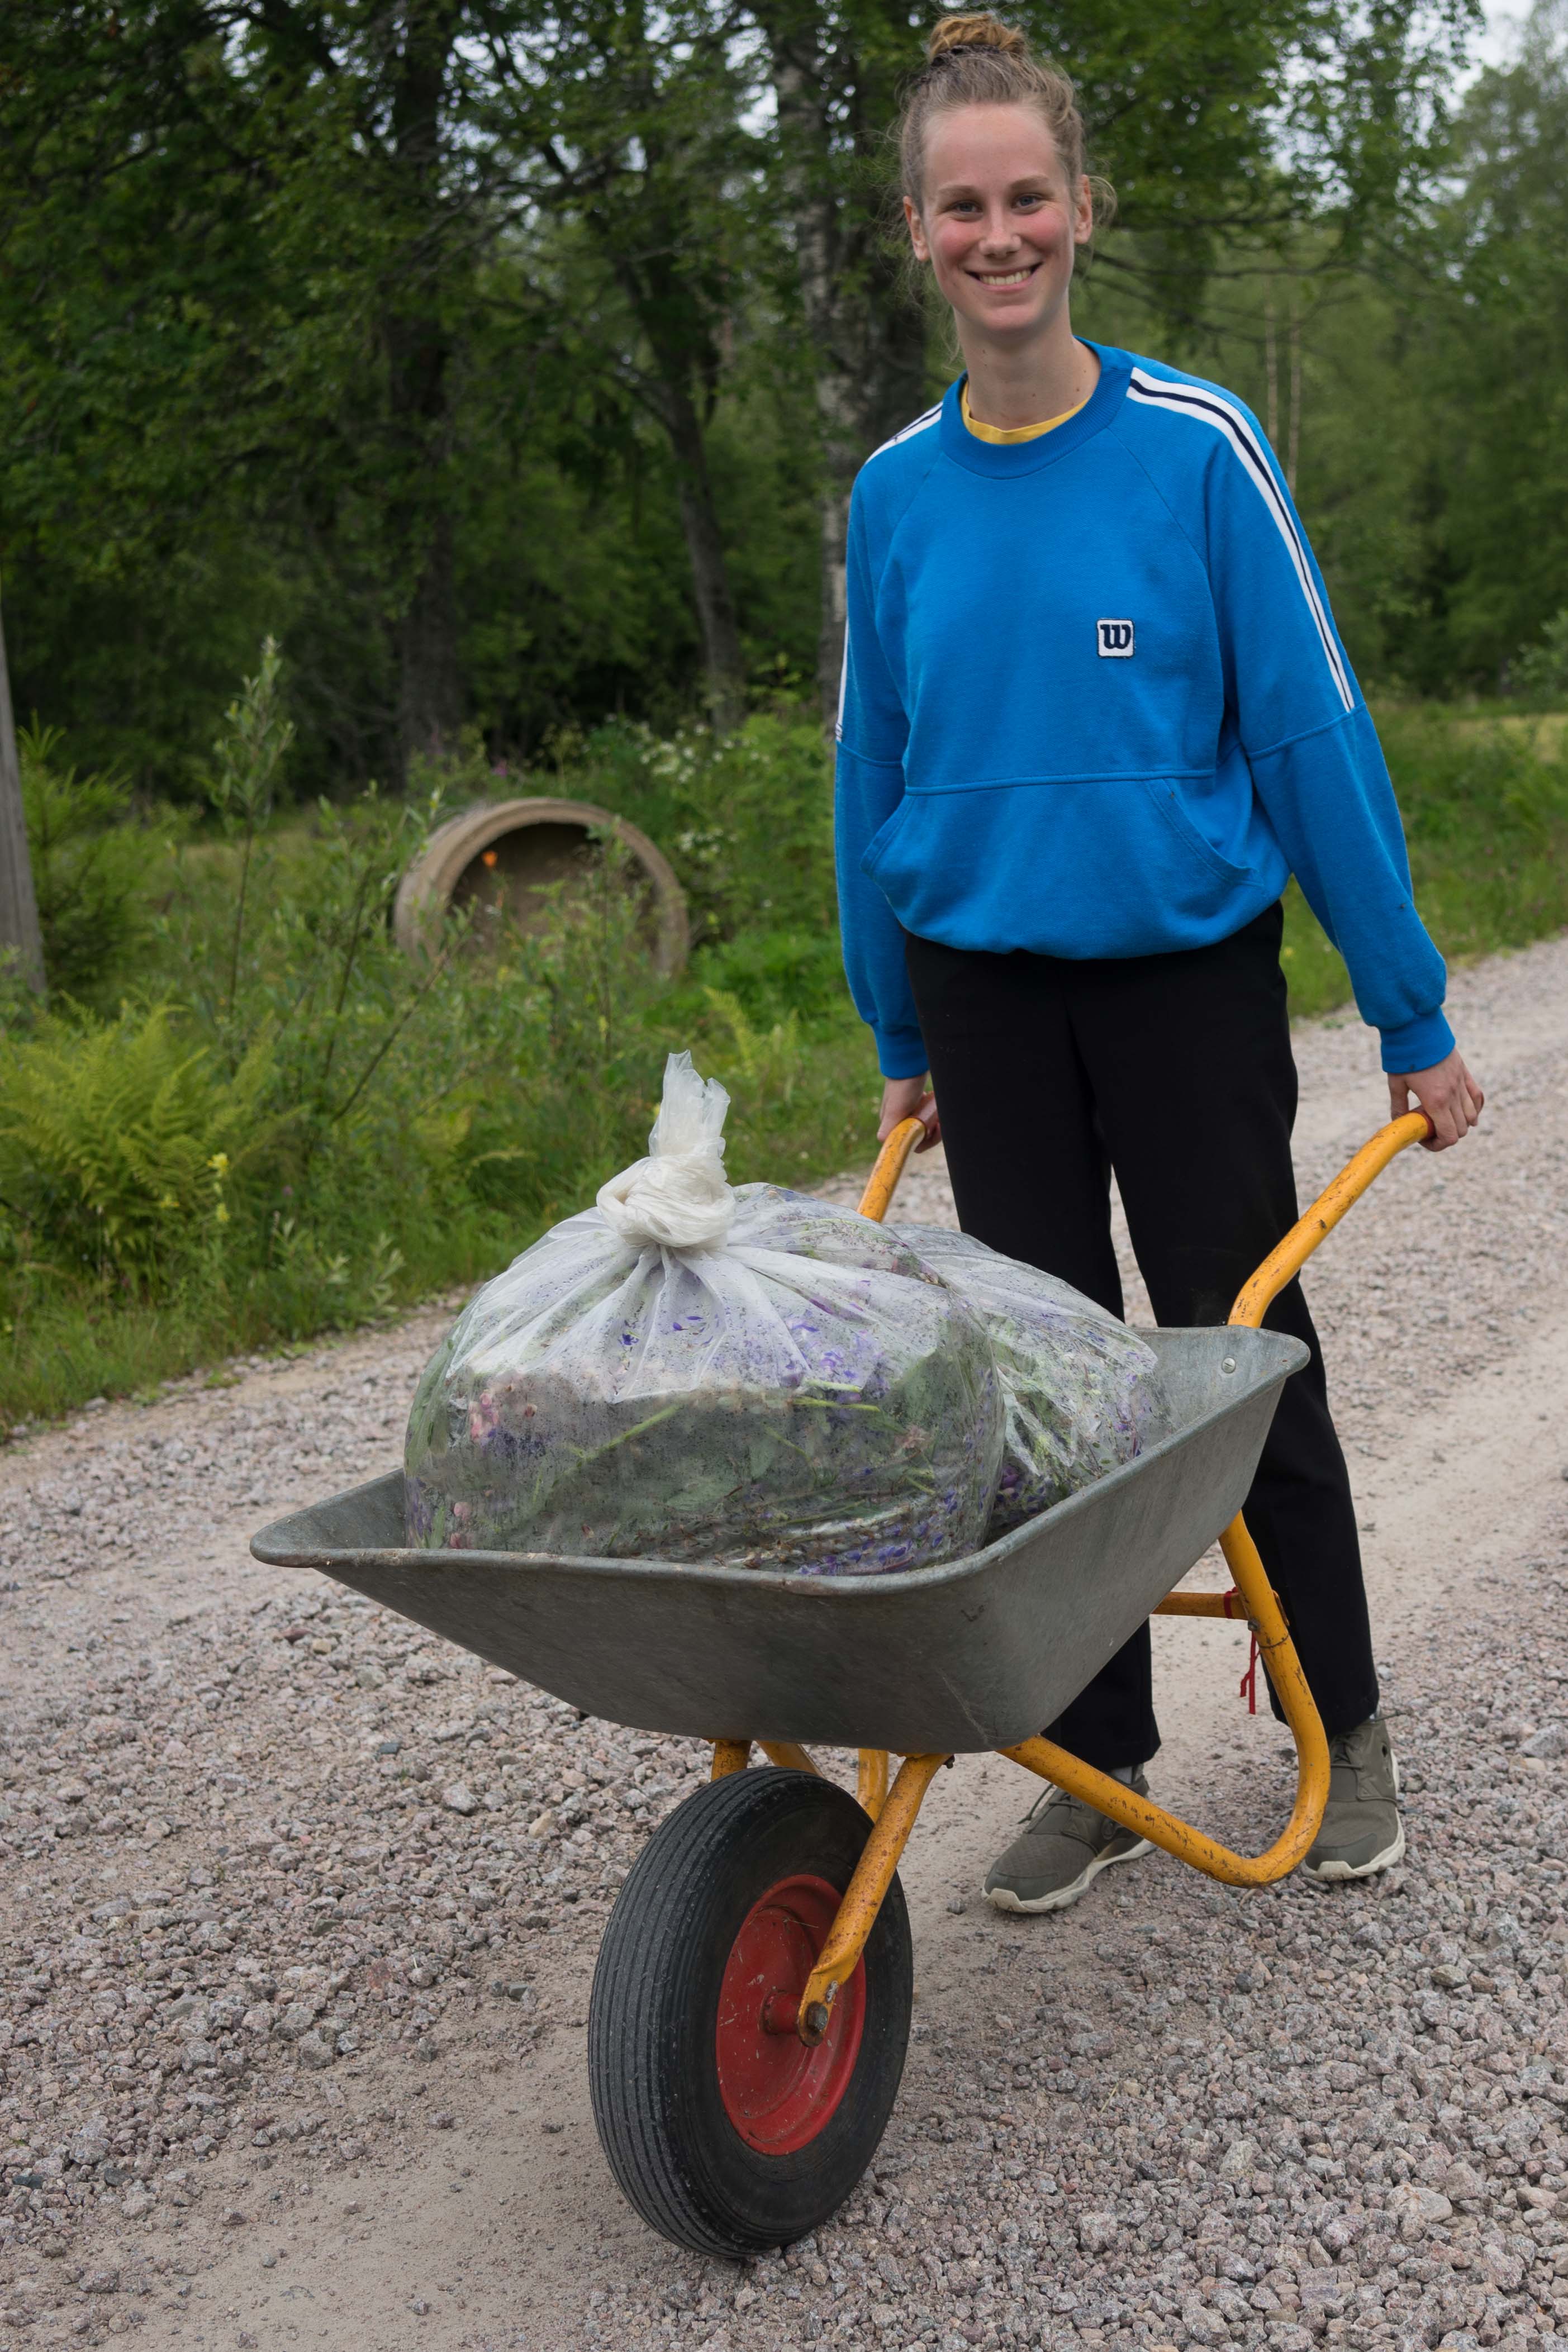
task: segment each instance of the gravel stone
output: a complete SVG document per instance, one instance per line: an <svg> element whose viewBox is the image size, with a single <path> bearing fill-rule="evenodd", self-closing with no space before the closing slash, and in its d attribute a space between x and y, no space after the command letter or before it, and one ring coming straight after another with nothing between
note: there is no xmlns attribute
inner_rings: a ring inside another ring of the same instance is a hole
<svg viewBox="0 0 1568 2352"><path fill-rule="evenodd" d="M1389 2196L1388 2210L1405 2242L1415 2243L1423 2239L1433 2223L1447 2221L1452 2217L1453 2210L1450 2200L1441 2193L1412 2182L1405 2182L1395 2187Z"/></svg>

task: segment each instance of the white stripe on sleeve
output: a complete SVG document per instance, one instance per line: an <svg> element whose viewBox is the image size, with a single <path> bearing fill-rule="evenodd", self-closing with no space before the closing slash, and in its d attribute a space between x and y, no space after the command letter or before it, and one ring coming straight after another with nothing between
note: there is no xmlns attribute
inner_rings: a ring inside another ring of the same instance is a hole
<svg viewBox="0 0 1568 2352"><path fill-rule="evenodd" d="M942 415L942 404L938 403L879 446L865 462L868 464L886 451L899 446L905 441L937 424Z"/></svg>
<svg viewBox="0 0 1568 2352"><path fill-rule="evenodd" d="M1280 490L1267 453L1238 407L1204 386L1159 379L1136 367L1132 368L1128 397L1189 418L1219 432L1231 446L1254 484L1280 534L1318 632L1339 697L1347 712L1355 707L1353 689L1293 513Z"/></svg>

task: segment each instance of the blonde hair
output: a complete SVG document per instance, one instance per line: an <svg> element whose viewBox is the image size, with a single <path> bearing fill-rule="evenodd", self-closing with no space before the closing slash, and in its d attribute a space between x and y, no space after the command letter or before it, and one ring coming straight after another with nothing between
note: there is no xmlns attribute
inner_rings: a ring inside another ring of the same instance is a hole
<svg viewBox="0 0 1568 2352"><path fill-rule="evenodd" d="M927 39L927 63L907 88L896 131L902 193L918 210L921 205L925 145L930 124L936 116L957 107L980 104L1032 106L1050 132L1071 193L1085 172L1085 134L1073 82L1060 68L1034 56L1026 34L988 12L942 16ZM1109 212L1114 201L1108 183L1090 182L1097 214Z"/></svg>

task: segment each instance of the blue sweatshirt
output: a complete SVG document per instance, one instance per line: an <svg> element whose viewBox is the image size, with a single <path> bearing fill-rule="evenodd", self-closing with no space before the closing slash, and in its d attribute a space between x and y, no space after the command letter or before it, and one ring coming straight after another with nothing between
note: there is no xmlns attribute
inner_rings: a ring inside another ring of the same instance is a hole
<svg viewBox="0 0 1568 2352"><path fill-rule="evenodd" d="M1102 369L1095 394L1071 419L1036 441L1002 446L979 440L962 422L960 386L869 458L856 481L849 522L847 633L837 782L837 866L846 967L857 1007L876 1034L884 1075L915 1077L928 1066L903 960L901 929L960 949L1113 959L1195 948L1227 938L1279 898L1293 869L1316 916L1344 957L1362 1016L1380 1030L1386 1070L1429 1067L1450 1051L1443 963L1415 912L1401 820L1373 724L1336 632L1322 582L1274 457L1250 412L1227 392L1121 350L1094 346Z"/></svg>

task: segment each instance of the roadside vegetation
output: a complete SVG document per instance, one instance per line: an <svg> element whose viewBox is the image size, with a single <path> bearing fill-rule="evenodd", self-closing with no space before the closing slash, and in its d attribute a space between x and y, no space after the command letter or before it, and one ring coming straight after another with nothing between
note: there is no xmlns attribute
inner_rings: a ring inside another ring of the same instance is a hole
<svg viewBox="0 0 1568 2352"><path fill-rule="evenodd" d="M14 986L0 1042L0 1418L6 1426L112 1391L135 1391L222 1356L388 1315L399 1302L490 1273L645 1149L668 1051L688 1045L733 1094L729 1160L735 1178L805 1181L868 1151L875 1062L845 996L836 942L826 751L816 719L756 713L729 740L695 727L667 739L625 722L563 743L544 777L497 776L479 751L418 764L406 796L274 808L290 751L273 650L227 715L205 775L206 811L132 813L111 782L72 776L58 736L23 738L25 792L39 866L51 992L43 1014ZM553 889L537 921L479 943L456 917L433 959L411 962L394 943L389 918L399 877L435 824L479 796L561 791L626 813L668 849L687 892L696 946L685 974L668 985L652 976L629 876L606 854Z"/></svg>
<svg viewBox="0 0 1568 2352"><path fill-rule="evenodd" d="M839 965L831 854L829 753L816 716L785 707L754 711L728 739L695 724L665 737L630 721L556 739L543 772L498 774L474 740L458 757L416 762L406 793L301 807L289 797L292 745L279 656L271 646L225 718L202 773L203 807L136 809L115 779L75 773L58 733L26 734L22 757L51 986L47 1012L13 988L0 1040L0 1423L9 1427L100 1395L139 1391L238 1351L292 1345L488 1276L645 1148L667 1051L686 1046L731 1090L731 1174L802 1184L872 1157L878 1082L868 1040L848 1001ZM1420 707L1383 713L1384 736L1406 816L1420 904L1450 957L1515 946L1568 924L1568 768L1549 730ZM662 984L651 973L630 877L606 854L553 889L537 921L481 943L454 917L435 956L411 962L394 943L389 919L399 877L437 823L477 798L560 791L626 814L666 849L688 894L696 948L684 975ZM1285 958L1296 1013L1318 1014L1347 1001L1344 967L1292 890Z"/></svg>

